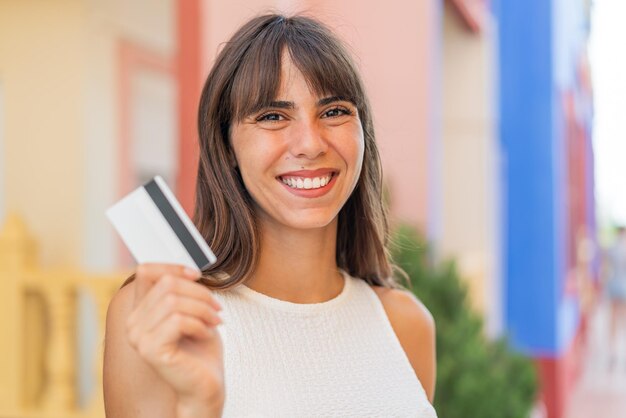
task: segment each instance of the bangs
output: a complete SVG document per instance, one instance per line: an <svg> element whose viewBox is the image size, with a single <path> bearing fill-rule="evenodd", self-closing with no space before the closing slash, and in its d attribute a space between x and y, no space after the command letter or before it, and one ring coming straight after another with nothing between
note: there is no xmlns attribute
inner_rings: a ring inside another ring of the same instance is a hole
<svg viewBox="0 0 626 418"><path fill-rule="evenodd" d="M361 81L347 52L336 38L318 25L314 25L307 19L301 17L297 20L281 18L271 22L261 30L242 54L242 58L233 79L229 99L231 106L230 112L233 122L240 122L243 118L268 106L277 99L281 82L282 56L284 50L289 53L293 63L303 75L311 91L319 97L336 96L353 103L361 111L365 99Z"/></svg>

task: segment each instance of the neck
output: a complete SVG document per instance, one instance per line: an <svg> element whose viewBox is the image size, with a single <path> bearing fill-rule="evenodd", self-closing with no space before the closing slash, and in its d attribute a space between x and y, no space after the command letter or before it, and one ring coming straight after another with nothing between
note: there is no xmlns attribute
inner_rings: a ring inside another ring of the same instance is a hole
<svg viewBox="0 0 626 418"><path fill-rule="evenodd" d="M268 225L261 222L260 234L261 238L260 252L257 266L246 282L246 286L254 290L274 298L295 303L320 303L334 298L342 291L344 283L336 263L336 252L337 218L325 227L306 230L296 230L277 224Z"/></svg>

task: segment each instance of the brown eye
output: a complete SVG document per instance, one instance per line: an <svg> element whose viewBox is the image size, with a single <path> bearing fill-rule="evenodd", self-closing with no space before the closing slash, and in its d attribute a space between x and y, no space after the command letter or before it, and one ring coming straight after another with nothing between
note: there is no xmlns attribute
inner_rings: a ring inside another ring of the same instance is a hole
<svg viewBox="0 0 626 418"><path fill-rule="evenodd" d="M263 114L255 119L258 122L267 121L272 122L276 122L284 120L285 118L281 115L278 113L271 112Z"/></svg>
<svg viewBox="0 0 626 418"><path fill-rule="evenodd" d="M351 115L352 113L350 110L340 106L330 109L323 114L323 117L331 118L336 117L347 115Z"/></svg>

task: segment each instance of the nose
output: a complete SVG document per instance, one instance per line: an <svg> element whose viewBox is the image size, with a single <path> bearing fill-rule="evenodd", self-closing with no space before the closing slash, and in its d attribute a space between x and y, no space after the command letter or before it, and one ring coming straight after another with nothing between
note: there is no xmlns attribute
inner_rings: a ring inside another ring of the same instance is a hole
<svg viewBox="0 0 626 418"><path fill-rule="evenodd" d="M301 158L314 159L326 153L328 149L328 144L325 138L323 128L319 124L314 121L301 121L293 125L293 131L291 132L290 145L290 153L296 157Z"/></svg>

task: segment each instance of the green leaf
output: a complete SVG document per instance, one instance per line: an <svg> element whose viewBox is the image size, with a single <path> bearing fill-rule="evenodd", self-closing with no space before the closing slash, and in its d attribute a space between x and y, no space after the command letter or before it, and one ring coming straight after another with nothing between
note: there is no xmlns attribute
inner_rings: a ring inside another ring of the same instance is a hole
<svg viewBox="0 0 626 418"><path fill-rule="evenodd" d="M391 251L393 262L409 276L413 292L427 307L435 319L437 332L437 385L434 405L439 416L449 418L479 417L484 418L524 418L529 415L536 397L538 388L538 380L533 360L515 352L504 338L493 341L486 338L483 331L484 325L483 319L469 308L468 290L464 281L460 279L453 261L437 263L432 260L430 245L412 228L402 225L393 233Z"/></svg>

